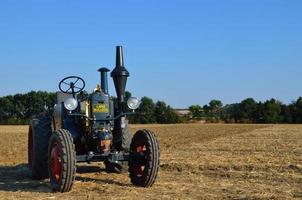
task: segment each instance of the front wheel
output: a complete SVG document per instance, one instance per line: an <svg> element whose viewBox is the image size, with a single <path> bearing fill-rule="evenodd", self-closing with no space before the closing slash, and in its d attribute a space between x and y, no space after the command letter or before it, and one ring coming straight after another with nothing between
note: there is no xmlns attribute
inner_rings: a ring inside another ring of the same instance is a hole
<svg viewBox="0 0 302 200"><path fill-rule="evenodd" d="M140 130L133 136L130 148L129 171L130 178L133 185L144 187L149 187L153 185L157 176L159 167L160 157L159 146L158 142L154 133L148 130Z"/></svg>
<svg viewBox="0 0 302 200"><path fill-rule="evenodd" d="M51 186L53 191L66 192L70 191L72 187L75 178L76 166L76 157L75 148L72 137L69 131L64 129L60 129L52 134L49 141L48 156L48 168L50 179Z"/></svg>

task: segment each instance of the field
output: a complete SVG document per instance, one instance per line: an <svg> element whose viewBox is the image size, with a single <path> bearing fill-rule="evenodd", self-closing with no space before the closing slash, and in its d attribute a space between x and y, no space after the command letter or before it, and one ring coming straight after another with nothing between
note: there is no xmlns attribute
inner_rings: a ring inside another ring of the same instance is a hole
<svg viewBox="0 0 302 200"><path fill-rule="evenodd" d="M0 126L0 199L129 199L302 199L302 125L234 125L212 124L188 124L186 125L137 125L132 127L134 131L142 127L152 129L157 133L161 150L161 160L159 176L154 186L150 188L138 188L131 185L127 174L111 174L104 172L103 164L83 165L78 166L76 181L72 191L68 193L51 193L48 180L40 181L31 180L26 166L27 158L27 126Z"/></svg>

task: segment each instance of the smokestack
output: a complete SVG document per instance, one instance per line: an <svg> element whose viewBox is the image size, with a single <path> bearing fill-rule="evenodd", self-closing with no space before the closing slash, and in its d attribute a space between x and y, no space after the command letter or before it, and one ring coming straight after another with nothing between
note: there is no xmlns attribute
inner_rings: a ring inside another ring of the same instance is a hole
<svg viewBox="0 0 302 200"><path fill-rule="evenodd" d="M118 103L120 106L123 101L124 103L125 90L126 86L127 78L129 75L129 73L125 67L124 68L123 53L122 46L117 46L116 49L116 66L112 72L111 71L111 76L113 79L117 95Z"/></svg>
<svg viewBox="0 0 302 200"><path fill-rule="evenodd" d="M116 46L116 67L124 67L123 52L122 46Z"/></svg>
<svg viewBox="0 0 302 200"><path fill-rule="evenodd" d="M104 68L101 68L98 70L100 73L101 88L104 93L104 94L108 94L108 81L107 74L110 70L108 68L102 67Z"/></svg>

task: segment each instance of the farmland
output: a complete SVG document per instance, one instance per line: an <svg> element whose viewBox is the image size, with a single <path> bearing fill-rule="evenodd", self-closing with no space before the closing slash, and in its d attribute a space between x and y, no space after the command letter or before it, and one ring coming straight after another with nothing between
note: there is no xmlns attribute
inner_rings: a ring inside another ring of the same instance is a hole
<svg viewBox="0 0 302 200"><path fill-rule="evenodd" d="M133 132L140 128L149 128L156 132L160 143L161 153L161 160L159 176L154 186L150 188L138 188L131 185L127 174L115 174L105 173L103 164L82 164L78 166L76 181L72 191L68 193L51 193L48 180L38 181L31 180L26 166L27 158L27 126L0 126L0 199L148 199L274 199L302 199L302 125L235 125L213 124L179 124L175 125L132 125Z"/></svg>

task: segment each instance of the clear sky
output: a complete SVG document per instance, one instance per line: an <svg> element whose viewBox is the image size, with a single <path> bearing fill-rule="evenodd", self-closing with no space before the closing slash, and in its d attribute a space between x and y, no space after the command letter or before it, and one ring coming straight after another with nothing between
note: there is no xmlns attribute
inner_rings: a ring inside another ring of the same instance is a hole
<svg viewBox="0 0 302 200"><path fill-rule="evenodd" d="M91 1L66 1L28 0L24 1L0 0L0 96L37 90L56 91L58 82L67 75L77 75L83 77L87 83L87 90L92 91L100 76L96 71L101 65L113 69L115 62L115 45L123 45L125 65L130 73L127 88L134 96L141 97L146 95L156 100L163 100L174 107L186 107L193 104L207 104L213 97L227 103L239 102L245 98L252 97L261 101L274 97L288 104L302 94L302 1L298 0L163 0L145 1L141 0ZM109 80L111 93L115 95L112 79Z"/></svg>

